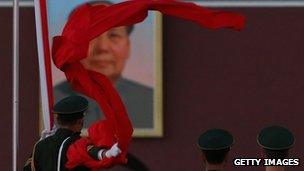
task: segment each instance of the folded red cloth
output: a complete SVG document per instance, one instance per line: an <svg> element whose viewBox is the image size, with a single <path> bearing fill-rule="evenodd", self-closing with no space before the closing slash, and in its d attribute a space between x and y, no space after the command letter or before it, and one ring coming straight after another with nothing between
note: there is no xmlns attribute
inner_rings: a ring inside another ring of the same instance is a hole
<svg viewBox="0 0 304 171"><path fill-rule="evenodd" d="M82 138L78 140L71 145L69 147L66 155L68 159L68 161L65 166L69 169L72 169L77 166L82 165L80 166L85 166L92 169L93 170L97 170L101 168L106 168L111 166L114 164L118 164L125 163L127 162L126 158L124 158L120 156L116 158L105 158L101 160L96 160L91 157L88 153L87 150L87 146L92 145L93 145L104 148L105 149L110 149L112 145L116 142L116 138L114 135L113 130L111 124L106 120L102 120L104 121L98 121L92 124L88 130L89 136L87 137Z"/></svg>

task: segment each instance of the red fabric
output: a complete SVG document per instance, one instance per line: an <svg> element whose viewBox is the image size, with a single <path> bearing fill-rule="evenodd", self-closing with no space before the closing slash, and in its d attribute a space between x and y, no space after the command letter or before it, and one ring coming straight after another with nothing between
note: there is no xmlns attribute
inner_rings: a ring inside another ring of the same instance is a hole
<svg viewBox="0 0 304 171"><path fill-rule="evenodd" d="M96 160L90 157L86 150L88 145L94 144L88 139L86 138L81 138L71 145L70 145L66 155L67 155L68 159L68 161L65 166L70 170L79 165L88 167L92 169L93 170L97 170L100 168L107 168L111 166L116 163L121 163L119 160L119 158L105 158L101 160Z"/></svg>
<svg viewBox="0 0 304 171"><path fill-rule="evenodd" d="M98 5L94 6L87 4L79 6L71 15L64 28L62 35L58 36L53 39L53 47L52 52L55 65L65 72L67 79L75 90L80 92L96 100L105 115L109 129L99 131L110 131L113 135L108 137L103 140L99 139L100 137L91 138L94 135L98 135L98 133L94 133L99 127L94 127L97 129L91 129L90 139L80 140L78 144L74 144L68 154L69 161L68 166L73 167L79 164L85 163L78 155L79 151L86 152L86 143L91 143L97 145L114 141L117 141L122 152L119 158L113 159L117 162L126 162L125 156L130 142L133 129L128 117L126 110L118 94L108 79L102 74L92 71L86 70L78 61L86 57L89 41L106 31L117 26L129 25L143 21L146 18L148 10L157 10L165 14L193 21L204 27L215 29L225 27L233 28L237 30L241 29L244 25L244 17L237 14L212 10L201 7L194 4L170 0L133 0L109 6ZM96 164L88 165L91 167L100 167L108 165ZM86 162L94 162L81 153ZM100 127L101 130L106 127Z"/></svg>
<svg viewBox="0 0 304 171"><path fill-rule="evenodd" d="M100 120L102 121L98 121L92 124L88 130L88 133L90 138L95 145L99 147L110 148L115 143L116 139L114 135L114 131L111 124L108 120Z"/></svg>
<svg viewBox="0 0 304 171"><path fill-rule="evenodd" d="M82 138L78 140L70 146L68 150L66 156L67 154L68 161L65 166L69 169L73 169L75 167L80 165L89 167L90 168L94 170L98 170L100 168L106 168L112 166L113 164L120 163L126 163L126 159L121 157L113 158L105 158L102 160L96 160L90 157L87 152L87 146L89 145L93 145L101 147L105 149L109 149L116 141L111 124L110 124L107 119L102 121L98 121L92 124L88 130L89 136L89 138Z"/></svg>

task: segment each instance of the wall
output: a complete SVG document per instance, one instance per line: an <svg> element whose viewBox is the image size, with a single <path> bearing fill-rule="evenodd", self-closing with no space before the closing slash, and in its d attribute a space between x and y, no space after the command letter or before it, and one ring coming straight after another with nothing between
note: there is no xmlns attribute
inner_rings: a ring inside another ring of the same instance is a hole
<svg viewBox="0 0 304 171"><path fill-rule="evenodd" d="M171 17L164 17L163 23L164 59L163 73L164 77L164 126L165 134L163 138L147 139L134 139L130 151L142 159L153 171L182 170L201 170L201 165L196 144L197 138L201 132L207 129L217 127L228 129L235 137L235 143L231 152L231 159L237 157L259 157L262 153L256 142L256 135L261 128L273 124L278 124L288 127L296 135L296 144L290 153L294 157L302 157L304 140L302 128L302 123L304 110L302 103L304 96L304 70L302 66L304 62L302 44L304 25L302 21L304 12L302 8L244 8L231 10L240 12L247 16L247 26L241 33L225 29L216 31L202 29L194 24ZM38 135L38 69L37 65L33 8L26 8L21 10L22 17L20 34L21 38L21 97L20 101L21 121L20 154L19 163L20 167L30 151L34 142ZM7 135L1 138L1 146L8 147L1 151L0 170L11 170L11 136L11 76L11 20L11 9L0 8L1 33L0 86L1 95L0 102L3 111L1 122L1 135ZM235 168L230 165L227 170L248 170L255 171L264 169L256 167L248 168L241 167ZM297 167L286 170L300 171L304 169L302 164L302 168ZM123 170L118 168L113 170Z"/></svg>
<svg viewBox="0 0 304 171"><path fill-rule="evenodd" d="M199 154L195 143L199 134L207 129L218 127L228 129L235 137L235 143L231 152L231 159L238 157L262 157L262 152L256 142L256 135L264 127L272 124L276 124L288 127L296 136L296 145L291 151L291 156L304 158L302 145L304 141L302 123L304 110L303 106L304 90L303 70L304 54L302 40L304 33L304 24L302 20L304 13L303 8L279 8L275 9L265 8L245 8L236 10L244 14L247 18L247 26L243 31L237 32L225 29L216 31L205 30L187 21L182 21L172 17L164 17L163 27L164 35L164 108L165 136L161 139L146 140L142 139L134 140L131 150L148 163L152 170L201 170ZM227 170L249 170L253 171L262 170L264 168L252 167L248 168L242 167L237 168L229 166ZM303 166L295 167L285 170L303 170Z"/></svg>
<svg viewBox="0 0 304 171"><path fill-rule="evenodd" d="M22 8L20 11L20 53L20 59L19 63L20 67L20 87L19 91L20 99L19 98L20 123L19 138L18 162L19 171L22 168L25 158L29 156L33 145L38 136L38 123L39 101L39 88L38 65L36 46L36 41L35 24L33 8ZM1 137L0 142L1 146L0 157L0 170L7 171L12 169L12 154L12 95L12 37L12 12L11 8L0 8L0 21L1 25L0 38L0 93L1 97L0 100L1 116L0 123L1 127L0 132Z"/></svg>

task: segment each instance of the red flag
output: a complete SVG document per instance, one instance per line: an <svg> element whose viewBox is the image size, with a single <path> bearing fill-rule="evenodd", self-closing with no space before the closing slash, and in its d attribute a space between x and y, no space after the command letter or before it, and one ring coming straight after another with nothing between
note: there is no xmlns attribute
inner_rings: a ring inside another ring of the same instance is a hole
<svg viewBox="0 0 304 171"><path fill-rule="evenodd" d="M109 122L117 139L119 146L122 151L121 157L118 161L125 162L125 156L130 142L133 129L125 108L118 94L112 84L103 74L87 70L81 65L79 61L86 57L89 43L90 41L104 32L114 27L134 24L142 21L146 18L148 10L157 10L164 14L178 17L184 19L190 20L197 23L201 26L211 29L216 29L225 27L240 30L244 25L245 18L243 16L233 13L217 11L198 6L192 3L181 2L172 0L134 0L108 6L100 5L96 5L92 6L88 4L81 5L72 13L64 28L62 35L54 38L52 52L55 65L60 69L65 72L67 79L75 90L80 92L96 100L101 107L104 113L106 118ZM92 141L95 144L101 143ZM103 166L98 164L98 167ZM67 164L71 167L74 166Z"/></svg>

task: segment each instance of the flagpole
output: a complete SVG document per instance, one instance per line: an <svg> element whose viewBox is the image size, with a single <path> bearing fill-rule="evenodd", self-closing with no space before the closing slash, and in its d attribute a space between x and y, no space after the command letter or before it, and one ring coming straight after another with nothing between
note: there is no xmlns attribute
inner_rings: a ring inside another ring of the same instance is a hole
<svg viewBox="0 0 304 171"><path fill-rule="evenodd" d="M13 3L13 118L12 122L13 130L13 143L12 150L13 154L12 157L13 161L12 165L13 171L17 171L17 161L18 143L19 137L18 133L19 127L19 0L14 0Z"/></svg>
<svg viewBox="0 0 304 171"><path fill-rule="evenodd" d="M40 0L34 0L35 13L36 29L37 46L38 54L39 71L40 83L40 96L42 111L44 129L46 129L49 131L51 130L50 117L49 102L47 86L47 80L45 62L45 57L43 41L43 32L42 28L41 7Z"/></svg>

